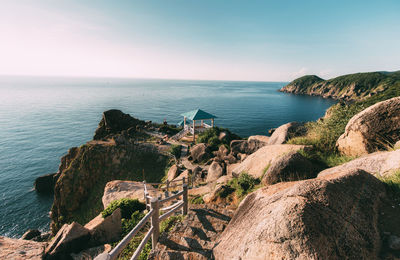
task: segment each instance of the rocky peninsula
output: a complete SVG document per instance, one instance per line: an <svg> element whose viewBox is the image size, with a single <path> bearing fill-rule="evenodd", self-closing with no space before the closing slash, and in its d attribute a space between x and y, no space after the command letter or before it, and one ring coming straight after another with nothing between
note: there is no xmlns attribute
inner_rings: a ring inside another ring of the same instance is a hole
<svg viewBox="0 0 400 260"><path fill-rule="evenodd" d="M188 216L173 216L161 224L162 232L156 247L146 246L140 258L157 259L398 259L400 255L400 227L398 218L400 211L400 72L377 72L347 75L326 81L316 76L306 76L289 83L280 91L336 98L345 101L332 106L323 117L314 122L289 122L271 131L271 136L251 136L245 140L225 129L215 127L198 134L196 144L170 138L181 130L169 125L159 125L137 119L118 110L105 111L92 140L81 146L72 148L62 157L58 172L38 179L35 184L37 191L54 193L54 201L51 213L51 239L32 231L19 240L0 237L0 257L20 259L93 259L102 252L108 252L143 217L146 210L143 201L143 182L161 182L190 179L189 197L190 201ZM130 258L144 234L140 234L122 253L122 257ZM158 186L149 184L149 192L154 196L161 196Z"/></svg>

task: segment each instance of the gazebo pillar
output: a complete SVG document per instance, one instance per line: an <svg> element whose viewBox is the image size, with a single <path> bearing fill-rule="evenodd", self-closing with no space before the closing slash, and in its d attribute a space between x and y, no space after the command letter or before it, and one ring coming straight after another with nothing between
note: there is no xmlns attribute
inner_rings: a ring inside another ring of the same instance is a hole
<svg viewBox="0 0 400 260"><path fill-rule="evenodd" d="M195 120L193 120L193 142L195 142Z"/></svg>
<svg viewBox="0 0 400 260"><path fill-rule="evenodd" d="M186 117L184 117L184 129L186 129Z"/></svg>
<svg viewBox="0 0 400 260"><path fill-rule="evenodd" d="M211 127L214 127L214 119L211 119Z"/></svg>

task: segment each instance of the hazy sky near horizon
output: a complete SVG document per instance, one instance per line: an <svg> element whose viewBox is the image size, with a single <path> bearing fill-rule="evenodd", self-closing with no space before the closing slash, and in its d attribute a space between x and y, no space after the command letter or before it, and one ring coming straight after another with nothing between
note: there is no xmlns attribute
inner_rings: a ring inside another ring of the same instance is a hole
<svg viewBox="0 0 400 260"><path fill-rule="evenodd" d="M277 1L168 0L151 1L119 0L112 1L106 0L56 0L1 0L0 19L0 75L17 75L121 77L243 80L288 81L306 74L315 74L325 78L356 72L383 70L400 70L400 0L367 1L354 0L350 1L293 0Z"/></svg>

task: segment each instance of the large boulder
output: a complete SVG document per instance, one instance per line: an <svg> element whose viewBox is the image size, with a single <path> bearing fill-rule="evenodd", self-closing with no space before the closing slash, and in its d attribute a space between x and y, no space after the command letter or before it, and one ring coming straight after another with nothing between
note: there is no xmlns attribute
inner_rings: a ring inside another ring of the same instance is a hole
<svg viewBox="0 0 400 260"><path fill-rule="evenodd" d="M383 101L371 106L352 117L346 126L344 134L339 137L336 144L338 149L342 154L350 156L358 156L374 152L380 150L386 150L400 139L400 97L396 97L388 100Z"/></svg>
<svg viewBox="0 0 400 260"><path fill-rule="evenodd" d="M224 172L224 167L219 164L219 163L214 161L210 166L208 170L207 179L206 181L209 182L215 181L216 180L223 175L224 175L225 171Z"/></svg>
<svg viewBox="0 0 400 260"><path fill-rule="evenodd" d="M52 240L50 244L46 247L45 252L43 259L70 259L70 253L76 253L87 247L89 244L90 237L90 233L88 229L80 225L79 223L73 222L73 223L64 225Z"/></svg>
<svg viewBox="0 0 400 260"><path fill-rule="evenodd" d="M20 239L14 239L6 237L0 236L0 259L11 259L20 260L24 259L31 260L41 260L44 253L45 243L31 241Z"/></svg>
<svg viewBox="0 0 400 260"><path fill-rule="evenodd" d="M34 187L37 192L42 193L53 193L55 184L58 178L58 177L57 173L52 173L50 174L44 175L37 178L36 179L34 183Z"/></svg>
<svg viewBox="0 0 400 260"><path fill-rule="evenodd" d="M348 162L341 165L330 168L320 172L317 176L326 176L334 173L339 171L360 169L364 170L372 174L377 177L386 177L390 175L396 170L400 169L400 149L395 151L387 152L378 152L366 155Z"/></svg>
<svg viewBox="0 0 400 260"><path fill-rule="evenodd" d="M256 178L260 178L264 173L268 166L269 167L273 160L280 157L289 152L296 151L307 148L307 146L301 145L294 145L285 144L281 145L271 145L265 146L261 148L254 153L250 155L236 167L232 170L232 174L236 176L240 175L242 172L246 172Z"/></svg>
<svg viewBox="0 0 400 260"><path fill-rule="evenodd" d="M271 185L280 182L302 180L316 177L318 172L318 168L306 158L296 151L292 151L274 160L271 165L266 172L264 176L262 181L264 184Z"/></svg>
<svg viewBox="0 0 400 260"><path fill-rule="evenodd" d="M26 231L21 237L21 239L28 240L33 240L33 239L41 236L41 232L39 230L35 229L30 229Z"/></svg>
<svg viewBox="0 0 400 260"><path fill-rule="evenodd" d="M268 143L270 138L269 136L259 135L255 135L253 136L249 136L247 140L250 141L258 141L263 142L267 144Z"/></svg>
<svg viewBox="0 0 400 260"><path fill-rule="evenodd" d="M200 143L198 144L193 146L190 150L190 154L194 162L201 163L199 162L204 162L211 158L211 152L206 143Z"/></svg>
<svg viewBox="0 0 400 260"><path fill-rule="evenodd" d="M111 181L107 183L104 189L104 193L102 198L102 202L105 209L112 201L124 198L137 199L140 201L144 202L144 189L143 182L128 181L114 180L116 181ZM148 192L152 195L156 193L156 190L150 185L146 185Z"/></svg>
<svg viewBox="0 0 400 260"><path fill-rule="evenodd" d="M238 154L251 154L255 152L262 147L268 144L264 142L256 139L252 139L250 140L235 140L231 141L230 145L231 153L236 156Z"/></svg>
<svg viewBox="0 0 400 260"><path fill-rule="evenodd" d="M123 131L123 130L127 130L127 132L132 132L132 129L136 129L137 127L144 126L145 122L132 117L128 114L126 114L119 110L114 109L103 112L102 119L99 124L98 128L96 129L95 134L93 139L98 140L110 137L111 135L119 133Z"/></svg>
<svg viewBox="0 0 400 260"><path fill-rule="evenodd" d="M240 204L229 224L220 237L213 252L216 259L378 259L381 242L380 235L378 231L378 210L385 191L383 184L377 179L365 171L356 170L348 172L339 172L322 178L293 182L280 183L257 190L246 197Z"/></svg>
<svg viewBox="0 0 400 260"><path fill-rule="evenodd" d="M72 253L71 256L73 260L92 260L94 259L101 254L105 254L111 251L112 247L110 244L107 244L103 245L86 249L78 253Z"/></svg>
<svg viewBox="0 0 400 260"><path fill-rule="evenodd" d="M122 232L121 219L121 211L118 207L109 217L103 218L101 214L99 215L84 226L86 228L89 230L91 236L90 243L89 241L90 246L97 246L113 242L118 241Z"/></svg>
<svg viewBox="0 0 400 260"><path fill-rule="evenodd" d="M271 136L268 141L268 145L284 144L285 142L294 137L305 135L307 131L306 128L303 123L294 122L290 122L279 127L275 130Z"/></svg>
<svg viewBox="0 0 400 260"><path fill-rule="evenodd" d="M179 169L177 165L175 164L173 165L172 165L168 171L167 176L167 180L170 181L171 181L179 175Z"/></svg>

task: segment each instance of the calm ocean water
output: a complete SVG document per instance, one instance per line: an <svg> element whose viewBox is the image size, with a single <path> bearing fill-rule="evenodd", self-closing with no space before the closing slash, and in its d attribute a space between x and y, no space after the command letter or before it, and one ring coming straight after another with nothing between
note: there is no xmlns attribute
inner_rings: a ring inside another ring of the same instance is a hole
<svg viewBox="0 0 400 260"><path fill-rule="evenodd" d="M0 235L14 237L20 236L29 228L48 229L49 220L48 215L52 201L52 197L40 196L32 189L35 178L41 175L57 171L60 157L72 146L78 146L91 139L104 111L115 107L140 119L162 122L164 118L170 123L176 123L181 120L180 114L194 109L200 108L217 116L216 125L228 128L242 136L257 134L267 134L268 129L292 121L306 121L315 120L323 115L325 110L335 102L317 97L297 96L276 91L286 83L266 82L242 82L175 80L107 79L16 77L0 77Z"/></svg>

